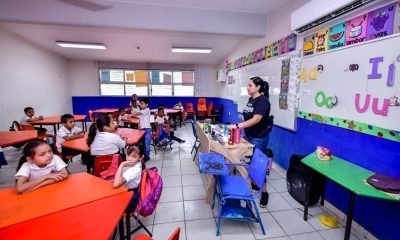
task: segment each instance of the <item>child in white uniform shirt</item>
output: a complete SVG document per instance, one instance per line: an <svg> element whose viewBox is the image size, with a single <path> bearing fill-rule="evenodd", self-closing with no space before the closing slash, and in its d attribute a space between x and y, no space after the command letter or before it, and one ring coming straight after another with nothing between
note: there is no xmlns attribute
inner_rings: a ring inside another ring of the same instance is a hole
<svg viewBox="0 0 400 240"><path fill-rule="evenodd" d="M46 143L41 141L35 140L26 144L23 151L23 155L18 163L16 176L16 190L18 194L21 194L35 189L40 187L61 181L67 178L68 174L65 163L58 156L53 154L50 146Z"/></svg>
<svg viewBox="0 0 400 240"><path fill-rule="evenodd" d="M123 127L125 126L124 121L125 120L127 119L129 115L126 112L125 108L119 108L118 110L119 114L118 119L118 123L119 127Z"/></svg>
<svg viewBox="0 0 400 240"><path fill-rule="evenodd" d="M155 121L157 124L158 125L163 125L161 126L165 128L165 125L169 124L168 121L168 116L166 116L165 112L163 107L159 107L155 117ZM174 135L174 131L170 130L169 133L169 138L170 140L174 140L180 143L184 143L186 141L179 138Z"/></svg>
<svg viewBox="0 0 400 240"><path fill-rule="evenodd" d="M127 139L120 136L114 133L116 129L114 124L109 116L106 115L99 118L95 120L97 121L91 125L90 129L88 134L87 143L90 148L90 153L94 156L105 155L109 155L113 154L118 153L120 149L125 147ZM88 170L90 171L93 167L93 161L88 161Z"/></svg>
<svg viewBox="0 0 400 240"><path fill-rule="evenodd" d="M31 107L25 107L24 110L25 116L21 118L20 125L31 125L32 120L33 121L42 120L45 118L42 116L34 116L35 113L33 108ZM46 133L47 129L45 128L40 127L35 127L39 134L43 134Z"/></svg>
<svg viewBox="0 0 400 240"><path fill-rule="evenodd" d="M134 191L134 195L129 205L129 209L132 211L136 208L139 199L139 195L138 188L140 183L142 170L146 167L143 161L144 157L144 152L143 148L137 145L133 145L127 149L127 156L126 161L122 162L118 168L114 178L113 187L117 188L121 186L126 183L126 187L131 191Z"/></svg>
<svg viewBox="0 0 400 240"><path fill-rule="evenodd" d="M151 130L150 117L151 115L150 110L148 107L149 103L149 99L147 98L142 98L140 101L140 106L141 110L140 111L135 113L131 113L132 116L139 116L139 129L145 131L144 140L145 149L144 156L144 160L147 161L150 159L150 154L151 134Z"/></svg>

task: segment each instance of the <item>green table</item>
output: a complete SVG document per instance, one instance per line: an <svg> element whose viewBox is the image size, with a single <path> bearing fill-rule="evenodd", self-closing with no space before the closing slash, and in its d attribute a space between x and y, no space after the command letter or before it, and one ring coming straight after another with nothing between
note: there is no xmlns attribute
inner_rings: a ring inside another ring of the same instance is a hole
<svg viewBox="0 0 400 240"><path fill-rule="evenodd" d="M313 153L300 160L306 165L322 175L350 191L350 197L347 215L345 233L344 240L349 240L355 199L355 195L383 199L385 200L400 201L400 199L395 196L379 190L369 185L366 181L367 178L375 173L356 165L334 156L332 156L332 159L327 161L321 160L317 157L315 153ZM306 198L304 208L304 220L307 221L309 200L309 196L311 179L309 177L306 184Z"/></svg>

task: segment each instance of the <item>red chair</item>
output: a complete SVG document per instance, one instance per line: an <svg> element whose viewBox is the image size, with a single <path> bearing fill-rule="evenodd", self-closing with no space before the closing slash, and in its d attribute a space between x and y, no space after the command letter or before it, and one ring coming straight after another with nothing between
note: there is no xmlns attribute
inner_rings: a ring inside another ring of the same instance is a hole
<svg viewBox="0 0 400 240"><path fill-rule="evenodd" d="M22 131L31 130L37 130L33 127L35 126L29 125L20 125L20 127ZM39 134L38 132L38 139L41 140L46 140L48 136L52 136L51 134L41 133Z"/></svg>
<svg viewBox="0 0 400 240"><path fill-rule="evenodd" d="M104 155L102 156L96 156L94 160L94 166L93 175L99 177L100 177L100 172L107 170L110 166L114 155ZM119 161L117 168L119 165L122 161L121 157Z"/></svg>
<svg viewBox="0 0 400 240"><path fill-rule="evenodd" d="M93 111L91 110L88 111L89 115L90 121L94 123L95 121L95 116Z"/></svg>
<svg viewBox="0 0 400 240"><path fill-rule="evenodd" d="M195 120L193 121L196 121L196 115L193 105L193 103L186 103L186 110L185 108L186 114L186 118L191 117Z"/></svg>
<svg viewBox="0 0 400 240"><path fill-rule="evenodd" d="M179 240L180 233L180 229L178 226L173 233L169 236L168 240ZM145 234L141 234L133 238L131 239L133 240L152 240L154 239L149 236Z"/></svg>
<svg viewBox="0 0 400 240"><path fill-rule="evenodd" d="M207 112L206 99L204 98L200 98L198 99L197 112L197 116L200 117L205 117L207 116Z"/></svg>

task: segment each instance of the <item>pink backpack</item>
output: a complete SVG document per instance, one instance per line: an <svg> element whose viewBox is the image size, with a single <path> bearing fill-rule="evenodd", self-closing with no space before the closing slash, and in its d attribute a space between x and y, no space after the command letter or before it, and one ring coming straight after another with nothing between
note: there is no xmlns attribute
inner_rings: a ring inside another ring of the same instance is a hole
<svg viewBox="0 0 400 240"><path fill-rule="evenodd" d="M162 191L163 187L163 182L161 177L158 173L157 167L151 167L153 168L144 169L142 172L141 180L139 189L140 197L138 206L137 211L141 216L146 217L152 214L155 210L158 202L161 196Z"/></svg>

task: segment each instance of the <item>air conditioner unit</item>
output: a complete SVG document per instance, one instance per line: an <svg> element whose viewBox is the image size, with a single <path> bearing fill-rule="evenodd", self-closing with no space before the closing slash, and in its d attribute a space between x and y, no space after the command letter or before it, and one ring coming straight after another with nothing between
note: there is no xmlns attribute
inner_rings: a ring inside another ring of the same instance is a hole
<svg viewBox="0 0 400 240"><path fill-rule="evenodd" d="M342 21L349 17L349 15L355 16L362 13L366 11L366 8L370 8L390 2L393 2L393 0L389 1L390 0L312 0L298 9L291 13L291 30L298 35L304 35L310 32L315 28L321 28L328 27L334 24L333 21L338 22Z"/></svg>

